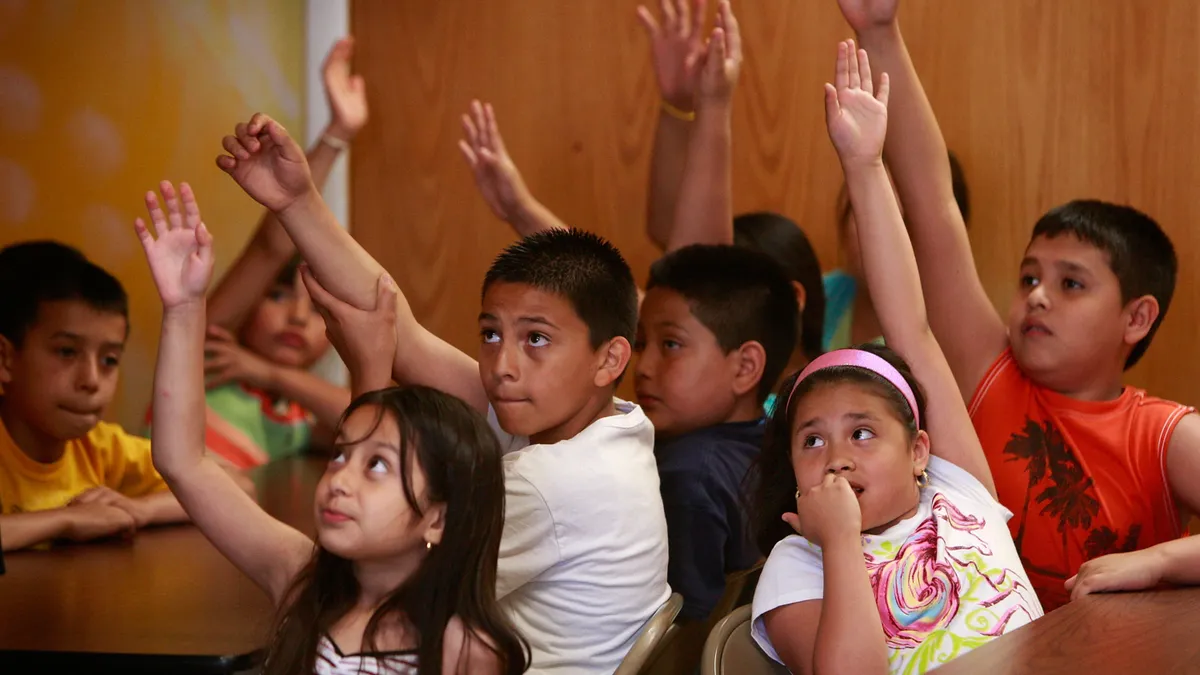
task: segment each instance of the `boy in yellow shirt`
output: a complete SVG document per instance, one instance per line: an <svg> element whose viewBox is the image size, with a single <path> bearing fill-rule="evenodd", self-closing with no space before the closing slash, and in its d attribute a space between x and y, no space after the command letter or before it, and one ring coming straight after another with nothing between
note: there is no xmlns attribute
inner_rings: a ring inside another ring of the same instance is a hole
<svg viewBox="0 0 1200 675"><path fill-rule="evenodd" d="M145 525L183 521L187 516L152 465L149 440L127 434L120 426L100 421L100 415L113 397L128 331L127 298L121 283L73 248L49 240L15 244L0 250L0 441L0 542L6 552L57 539L84 541L130 533Z"/></svg>

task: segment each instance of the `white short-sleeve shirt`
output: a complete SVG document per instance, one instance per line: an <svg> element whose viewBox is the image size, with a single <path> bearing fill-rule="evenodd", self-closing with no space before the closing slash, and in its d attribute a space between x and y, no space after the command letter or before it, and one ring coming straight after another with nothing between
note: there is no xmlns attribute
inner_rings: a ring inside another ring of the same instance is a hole
<svg viewBox="0 0 1200 675"><path fill-rule="evenodd" d="M506 517L499 558L497 592L501 604L532 648L531 673L612 673L631 647L638 631L671 593L667 584L667 530L653 448L654 428L639 406L615 399L618 414L598 420L571 439L548 445L530 445L527 439L514 437L500 429L493 410L487 415L505 453Z"/></svg>
<svg viewBox="0 0 1200 675"><path fill-rule="evenodd" d="M862 536L864 555L888 647L890 673L924 673L1044 614L1020 561L1006 523L1011 516L970 473L945 460L931 456L927 469L931 482L922 491L917 513L880 534ZM752 635L759 646L774 660L782 662L767 635L762 616L776 608L824 597L822 551L803 537L793 534L776 544L766 562L754 596L752 611Z"/></svg>

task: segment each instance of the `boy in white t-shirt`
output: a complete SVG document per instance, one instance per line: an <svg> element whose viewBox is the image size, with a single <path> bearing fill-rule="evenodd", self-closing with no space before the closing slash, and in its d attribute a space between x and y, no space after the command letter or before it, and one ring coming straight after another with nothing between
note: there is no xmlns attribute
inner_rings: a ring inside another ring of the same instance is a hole
<svg viewBox="0 0 1200 675"><path fill-rule="evenodd" d="M366 390L387 386L390 374L397 382L438 387L487 412L506 450L506 512L497 573L497 596L532 649L531 673L613 673L630 648L638 631L670 594L667 582L667 533L653 448L653 427L640 408L612 397L629 361L637 317L636 288L628 265L613 245L590 233L560 229L531 236L507 248L490 267L482 287L479 363L422 327L386 272L338 223L312 184L303 151L276 122L259 113L224 142L231 155L217 162L254 198L276 214L310 267L302 272L311 295L325 315L332 340L354 373L377 373L378 382L360 384ZM382 303L395 305L395 353L381 354L374 337Z"/></svg>

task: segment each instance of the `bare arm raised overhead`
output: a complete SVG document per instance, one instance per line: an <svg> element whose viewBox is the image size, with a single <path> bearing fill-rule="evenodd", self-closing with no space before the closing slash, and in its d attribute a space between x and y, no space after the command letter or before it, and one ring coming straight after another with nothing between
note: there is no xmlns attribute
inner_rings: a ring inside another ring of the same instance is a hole
<svg viewBox="0 0 1200 675"><path fill-rule="evenodd" d="M905 46L896 16L899 0L837 0L846 19L858 35L876 70L890 74L891 96L885 154L904 208L911 241L921 273L923 291L929 310L929 322L944 351L963 399L968 401L985 372L1007 344L1006 326L989 300L978 277L962 217L954 197L946 145L936 119ZM872 296L877 308L883 301Z"/></svg>
<svg viewBox="0 0 1200 675"><path fill-rule="evenodd" d="M366 311L375 307L378 280L385 271L339 224L315 187L303 152L282 126L264 114L258 113L245 125L237 126L235 135L225 137L223 144L229 154L220 156L217 162L251 197L275 213L311 269L313 277L335 298ZM475 360L434 335L418 323L403 293L397 295L396 328L398 341L392 374L398 382L436 387L461 398L480 410L486 410L487 402Z"/></svg>

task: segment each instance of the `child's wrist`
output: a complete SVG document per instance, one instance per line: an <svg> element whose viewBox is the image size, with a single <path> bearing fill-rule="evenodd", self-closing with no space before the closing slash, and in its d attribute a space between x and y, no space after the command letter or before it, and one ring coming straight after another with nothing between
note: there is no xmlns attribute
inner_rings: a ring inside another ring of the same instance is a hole
<svg viewBox="0 0 1200 675"><path fill-rule="evenodd" d="M335 122L331 122L322 132L320 139L323 142L340 151L348 147L352 142L357 134L357 131L344 126L340 125Z"/></svg>
<svg viewBox="0 0 1200 675"><path fill-rule="evenodd" d="M662 114L672 119L685 123L694 121L696 117L696 113L694 109L694 102L690 97L685 101L680 97L675 100L671 100L665 97L661 101L660 107Z"/></svg>

